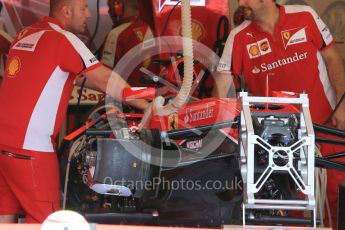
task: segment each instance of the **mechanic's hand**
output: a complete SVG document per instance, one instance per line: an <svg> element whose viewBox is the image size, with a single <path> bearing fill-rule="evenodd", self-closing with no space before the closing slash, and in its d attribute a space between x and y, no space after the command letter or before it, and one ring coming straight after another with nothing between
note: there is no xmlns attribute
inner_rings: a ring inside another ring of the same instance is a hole
<svg viewBox="0 0 345 230"><path fill-rule="evenodd" d="M332 120L332 124L337 128L345 131L345 101L343 101L341 105L338 108L335 114L333 115Z"/></svg>

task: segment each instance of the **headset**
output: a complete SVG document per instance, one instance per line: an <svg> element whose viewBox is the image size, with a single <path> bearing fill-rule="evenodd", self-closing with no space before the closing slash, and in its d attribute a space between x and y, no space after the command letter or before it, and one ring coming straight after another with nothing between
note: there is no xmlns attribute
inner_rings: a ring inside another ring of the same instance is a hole
<svg viewBox="0 0 345 230"><path fill-rule="evenodd" d="M115 13L117 17L121 17L124 13L124 3L120 0L117 0L113 1L114 14Z"/></svg>
<svg viewBox="0 0 345 230"><path fill-rule="evenodd" d="M109 14L112 19L113 23L114 23L113 25L114 27L119 25L120 19L123 16L124 12L124 5L123 1L119 0L108 0Z"/></svg>

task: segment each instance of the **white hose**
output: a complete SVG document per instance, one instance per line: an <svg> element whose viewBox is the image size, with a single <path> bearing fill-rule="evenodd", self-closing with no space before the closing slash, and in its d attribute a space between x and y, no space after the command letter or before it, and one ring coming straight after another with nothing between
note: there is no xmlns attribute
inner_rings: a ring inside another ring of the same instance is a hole
<svg viewBox="0 0 345 230"><path fill-rule="evenodd" d="M189 96L193 81L193 45L192 34L191 17L191 13L190 0L181 0L182 30L183 42L184 64L184 76L182 85L180 90L178 94L172 102L171 104L164 106L164 101L165 101L163 97L157 97L154 102L154 108L156 115L161 116L166 116L176 112L181 106L185 103Z"/></svg>
<svg viewBox="0 0 345 230"><path fill-rule="evenodd" d="M82 135L74 141L71 147L69 152L67 164L66 169L65 179L64 183L63 202L62 209L64 210L66 209L66 205L68 188L69 173L70 169L70 164L73 156L77 151L78 153L80 149L83 145L85 141L85 135Z"/></svg>
<svg viewBox="0 0 345 230"><path fill-rule="evenodd" d="M329 218L330 216L330 211L328 202L326 189L327 185L327 169L318 168L315 170L316 172L315 176L316 180L316 194L317 208L318 217L320 218L321 222L321 226L324 226L325 214L325 207ZM322 155L318 147L316 146L315 145L315 150L317 158L318 157L322 157ZM330 223L331 225L331 221L329 221Z"/></svg>

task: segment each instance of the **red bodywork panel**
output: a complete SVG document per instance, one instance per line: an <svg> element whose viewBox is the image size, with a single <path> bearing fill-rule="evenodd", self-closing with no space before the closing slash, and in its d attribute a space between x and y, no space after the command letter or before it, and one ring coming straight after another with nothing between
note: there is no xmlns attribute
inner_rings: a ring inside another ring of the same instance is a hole
<svg viewBox="0 0 345 230"><path fill-rule="evenodd" d="M162 131L169 131L177 129L182 129L201 126L213 124L226 121L232 121L235 117L239 115L240 108L237 100L233 99L226 99L209 98L201 100L188 103L184 106L176 113L172 114L168 116L153 116L149 126L151 128L158 128Z"/></svg>
<svg viewBox="0 0 345 230"><path fill-rule="evenodd" d="M187 103L175 113L168 116L158 116L154 114L152 116L149 124L149 128L155 128L166 132L181 129L186 129L226 122L232 123L240 114L241 108L241 103L239 100L232 98L224 98L220 99L216 98L207 98L200 100ZM155 88L150 88L134 89L128 88L123 91L123 101L129 101L135 99L151 98L155 93ZM281 105L282 109L268 109L265 105L261 104L260 108L252 108L250 111L264 113L266 112L270 114L275 113L299 113L299 110L296 106L288 104ZM142 117L142 114L134 113L126 113L116 112L116 115L120 118L125 118L129 119L128 124L130 128L137 128L138 123L135 120ZM82 133L87 129L85 125L64 138L67 140L71 140ZM238 130L230 127L228 128L224 128L223 131L235 139L238 140ZM116 111L111 110L101 116L106 119L107 114L113 113ZM284 97L297 97L294 95L284 94ZM282 97L282 96L278 91L273 94ZM93 125L93 123L89 123L89 127Z"/></svg>

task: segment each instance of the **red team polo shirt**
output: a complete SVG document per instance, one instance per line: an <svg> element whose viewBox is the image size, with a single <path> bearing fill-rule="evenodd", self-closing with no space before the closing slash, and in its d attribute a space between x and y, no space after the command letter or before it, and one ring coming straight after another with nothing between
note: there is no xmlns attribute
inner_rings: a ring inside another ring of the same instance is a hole
<svg viewBox="0 0 345 230"><path fill-rule="evenodd" d="M54 141L62 125L65 114L73 87L75 78L85 72L97 67L100 64L94 56L84 44L73 34L64 30L63 26L55 19L48 17L44 17L41 21L21 31L14 40L9 54L3 82L0 89L0 149L21 154L28 154L32 151L45 152L54 152L55 145Z"/></svg>
<svg viewBox="0 0 345 230"><path fill-rule="evenodd" d="M323 123L326 120L335 104L335 95L328 77L326 67L319 50L326 48L334 43L333 38L328 28L317 14L308 6L294 6L279 6L280 16L279 21L275 28L273 36L268 33L262 31L255 22L249 21L244 22L233 30L230 34L217 70L219 72L227 72L236 75L244 74L245 81L253 95L264 96L266 87L266 77L269 73L269 89L279 91L289 91L300 93L304 91L309 95L311 114L315 122Z"/></svg>
<svg viewBox="0 0 345 230"><path fill-rule="evenodd" d="M140 51L142 56L146 49L148 49L154 46L154 40L149 40L154 37L152 31L148 25L144 22L140 21L135 21L133 22L124 23L118 26L113 29L108 33L103 46L102 57L101 55L100 61L107 66L112 69L114 69L116 65L123 56L130 50L140 44L142 44ZM141 66L136 66L138 67L133 67L133 71L127 80L131 85L136 86L141 86L140 78L145 74L139 71ZM145 66L145 63L141 64Z"/></svg>

